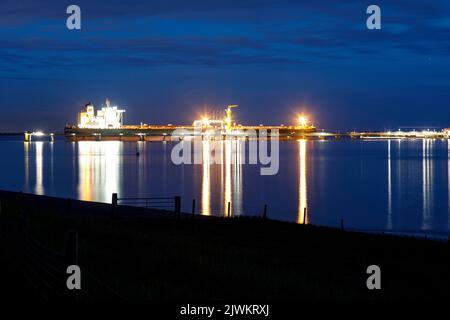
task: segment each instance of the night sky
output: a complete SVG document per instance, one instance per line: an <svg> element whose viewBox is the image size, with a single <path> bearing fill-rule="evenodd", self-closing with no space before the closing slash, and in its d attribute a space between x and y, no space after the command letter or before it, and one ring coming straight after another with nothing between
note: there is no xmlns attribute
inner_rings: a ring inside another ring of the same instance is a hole
<svg viewBox="0 0 450 320"><path fill-rule="evenodd" d="M237 122L244 124L291 124L300 112L309 113L318 127L332 130L395 129L399 127L450 127L450 0L373 1L227 0L72 1L0 0L0 132L29 129L62 130L65 124L75 122L77 111L90 100L98 108L106 97L127 110L124 122L131 124L143 122L153 124L189 124L207 109L219 110L229 104L240 104L236 112ZM66 29L66 7L71 4L80 5L82 14L82 28L79 32ZM366 29L366 7L371 4L380 5L382 13L382 30Z"/></svg>

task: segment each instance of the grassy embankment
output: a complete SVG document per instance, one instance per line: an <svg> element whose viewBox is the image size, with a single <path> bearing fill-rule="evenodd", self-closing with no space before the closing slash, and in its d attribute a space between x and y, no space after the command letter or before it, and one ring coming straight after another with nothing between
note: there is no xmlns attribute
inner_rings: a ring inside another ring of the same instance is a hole
<svg viewBox="0 0 450 320"><path fill-rule="evenodd" d="M125 208L119 208L112 217L110 205L91 204L74 201L0 192L2 207L0 222L3 234L11 234L22 216L26 216L27 232L33 239L56 251L64 251L64 240L68 231L77 230L79 237L79 265L125 299L177 299L182 301L236 299L310 299L321 298L354 299L445 297L448 291L449 277L449 244L444 242L378 235L343 232L339 230L252 218L206 218L183 216L179 219L173 214ZM1 257L2 268L8 272L7 278L14 279L15 287L20 286L29 289L25 280L22 269L14 266L5 251ZM373 264L380 265L382 272L382 291L369 291L366 287L366 268ZM137 212L143 213L146 217L123 218ZM2 240L2 249L11 245ZM90 283L84 282L84 288L88 289ZM101 294L91 298L102 298ZM36 295L41 294L37 288Z"/></svg>

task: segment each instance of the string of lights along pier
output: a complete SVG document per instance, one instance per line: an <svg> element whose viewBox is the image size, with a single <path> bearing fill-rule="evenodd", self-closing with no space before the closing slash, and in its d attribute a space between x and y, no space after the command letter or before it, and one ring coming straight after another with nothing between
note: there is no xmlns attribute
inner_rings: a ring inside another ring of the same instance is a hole
<svg viewBox="0 0 450 320"><path fill-rule="evenodd" d="M228 105L219 116L204 115L199 119L194 120L191 125L151 124L141 123L137 125L124 125L124 115L126 111L111 103L107 98L103 106L97 111L92 103L85 104L84 110L78 113L78 124L68 125L64 128L64 134L70 141L109 141L113 140L128 141L167 141L173 139L180 139L197 136L203 139L250 138L254 137L259 138L269 136L273 137L272 133L276 132L280 139L318 139L322 140L346 138L357 139L450 139L450 129L434 130L426 129L405 131L400 129L395 131L351 132L341 133L318 130L306 115L299 114L291 125L246 125L238 124L234 121L233 112L239 105ZM38 130L31 132L25 131L25 141L48 139L54 140L54 133L47 133Z"/></svg>

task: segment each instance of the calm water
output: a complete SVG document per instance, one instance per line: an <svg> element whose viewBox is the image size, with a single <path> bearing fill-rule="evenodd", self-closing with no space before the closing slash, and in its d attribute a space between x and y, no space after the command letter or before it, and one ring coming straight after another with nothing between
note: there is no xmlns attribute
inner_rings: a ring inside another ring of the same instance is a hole
<svg viewBox="0 0 450 320"><path fill-rule="evenodd" d="M274 176L263 176L259 174L260 166L250 165L234 165L230 159L236 155L240 141L201 142L203 164L179 166L172 164L170 156L173 144L169 142L82 142L72 143L64 141L23 143L19 138L15 139L0 140L2 155L0 159L0 189L105 202L110 202L112 193L118 192L119 197L163 197L182 196L182 209L190 213L192 198L197 200L197 211L204 214L223 215L229 201L233 215L250 215L261 214L264 204L268 205L268 217L288 221L303 222L303 209L308 208L308 222L320 225L339 226L342 218L346 227L362 230L379 230L399 232L425 232L429 234L450 235L450 144L446 141L435 140L385 141L280 141L280 172ZM224 158L224 164L211 164L209 151L213 149L219 150ZM141 156L135 156L138 149Z"/></svg>

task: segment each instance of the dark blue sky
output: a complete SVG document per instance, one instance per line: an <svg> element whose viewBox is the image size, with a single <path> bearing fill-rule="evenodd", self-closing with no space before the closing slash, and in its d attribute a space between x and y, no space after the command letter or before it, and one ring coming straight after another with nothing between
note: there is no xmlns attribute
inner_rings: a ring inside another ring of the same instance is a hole
<svg viewBox="0 0 450 320"><path fill-rule="evenodd" d="M97 106L107 97L127 110L125 123L189 123L207 108L218 110L228 104L241 104L236 113L239 123L289 124L301 110L310 113L319 127L329 129L394 129L400 126L432 126L441 127L450 125L450 4L448 0L368 1L221 0L71 1L0 0L0 132L33 129L61 130L66 123L76 121L76 112L90 100ZM66 27L66 7L77 3L82 9L82 31L69 31ZM366 30L366 7L371 4L380 5L382 12L382 31Z"/></svg>

